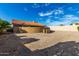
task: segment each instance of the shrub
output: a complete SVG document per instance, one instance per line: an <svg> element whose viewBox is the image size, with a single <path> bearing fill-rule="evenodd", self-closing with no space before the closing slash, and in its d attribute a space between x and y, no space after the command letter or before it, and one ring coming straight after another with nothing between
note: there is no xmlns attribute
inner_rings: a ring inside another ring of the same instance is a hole
<svg viewBox="0 0 79 59"><path fill-rule="evenodd" d="M79 30L79 25L77 28L78 32Z"/></svg>
<svg viewBox="0 0 79 59"><path fill-rule="evenodd" d="M10 28L10 23L4 20L0 19L0 33L1 33L8 28Z"/></svg>

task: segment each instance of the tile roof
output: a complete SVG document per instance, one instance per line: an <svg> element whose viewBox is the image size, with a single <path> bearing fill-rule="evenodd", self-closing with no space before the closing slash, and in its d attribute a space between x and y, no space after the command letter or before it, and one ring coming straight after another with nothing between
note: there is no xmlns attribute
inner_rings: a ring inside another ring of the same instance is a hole
<svg viewBox="0 0 79 59"><path fill-rule="evenodd" d="M19 20L17 20L13 19L12 24L14 25L18 25L16 24L20 25L24 25L35 26L45 26L36 22L27 22Z"/></svg>

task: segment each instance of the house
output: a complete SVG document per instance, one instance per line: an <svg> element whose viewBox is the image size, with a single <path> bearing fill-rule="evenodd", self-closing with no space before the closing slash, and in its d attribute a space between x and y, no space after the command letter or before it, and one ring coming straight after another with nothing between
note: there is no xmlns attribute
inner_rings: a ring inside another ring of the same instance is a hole
<svg viewBox="0 0 79 59"><path fill-rule="evenodd" d="M27 22L19 20L12 19L14 20L12 20L13 28L13 32L18 33L49 33L50 32L50 28L46 26L45 26L42 24L35 22Z"/></svg>

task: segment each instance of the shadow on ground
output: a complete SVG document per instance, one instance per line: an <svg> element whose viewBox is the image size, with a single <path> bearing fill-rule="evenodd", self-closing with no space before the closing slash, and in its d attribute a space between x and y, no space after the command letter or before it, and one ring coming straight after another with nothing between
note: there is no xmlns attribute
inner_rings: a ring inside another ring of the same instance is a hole
<svg viewBox="0 0 79 59"><path fill-rule="evenodd" d="M71 41L67 42L61 42L53 46L40 50L33 51L31 55L36 56L78 56L79 54L79 43L77 43L74 41Z"/></svg>
<svg viewBox="0 0 79 59"><path fill-rule="evenodd" d="M0 56L25 56L26 55L27 56L31 54L29 53L33 52L28 48L24 46L24 44L34 42L39 40L40 39L30 38L26 38L22 39L18 37L14 34L7 34L9 35L3 34L5 35L1 35L0 38Z"/></svg>
<svg viewBox="0 0 79 59"><path fill-rule="evenodd" d="M0 36L0 56L78 56L79 54L79 43L74 42L76 41L61 42L53 46L49 47L39 50L32 51L28 48L23 45L25 44L35 42L39 40L40 39L32 38L26 38L22 39L18 37L14 34L10 34L6 36L7 35L4 35Z"/></svg>
<svg viewBox="0 0 79 59"><path fill-rule="evenodd" d="M24 44L26 44L37 41L40 39L32 38L25 38L17 40Z"/></svg>

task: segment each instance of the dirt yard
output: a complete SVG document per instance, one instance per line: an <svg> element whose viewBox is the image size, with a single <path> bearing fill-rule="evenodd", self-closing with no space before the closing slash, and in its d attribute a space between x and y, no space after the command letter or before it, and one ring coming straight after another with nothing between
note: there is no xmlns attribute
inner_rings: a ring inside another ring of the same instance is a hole
<svg viewBox="0 0 79 59"><path fill-rule="evenodd" d="M79 32L67 32L61 31L63 32L56 32L58 31L55 32L46 34L44 33L23 33L19 34L18 32L18 34L14 33L15 34L10 34L0 35L0 49L1 47L0 51L0 55L7 55L5 54L10 55L34 55L33 52L36 55L42 54L40 55L45 55L43 54L41 53L43 52L39 53L41 52L38 53L40 54L37 54L38 52L37 51L45 49L49 50L47 51L51 51L46 48L49 48L59 43L66 42L74 41L75 42L79 42ZM3 52L7 52L5 51L10 52L9 54L7 53L3 54ZM53 49L51 49L51 50L53 53ZM47 50L45 53L46 55ZM37 52L36 54L35 52ZM50 53L52 53L50 52L48 52Z"/></svg>
<svg viewBox="0 0 79 59"><path fill-rule="evenodd" d="M15 34L22 39L27 38L31 38L40 39L38 41L32 42L28 44L27 43L25 44L24 45L29 48L33 51L37 49L43 49L54 45L60 42L74 41L79 42L79 32L67 32L61 31L63 32L55 32L47 34L42 33L44 34L40 33L35 34L37 33L32 34L28 33L29 34Z"/></svg>

